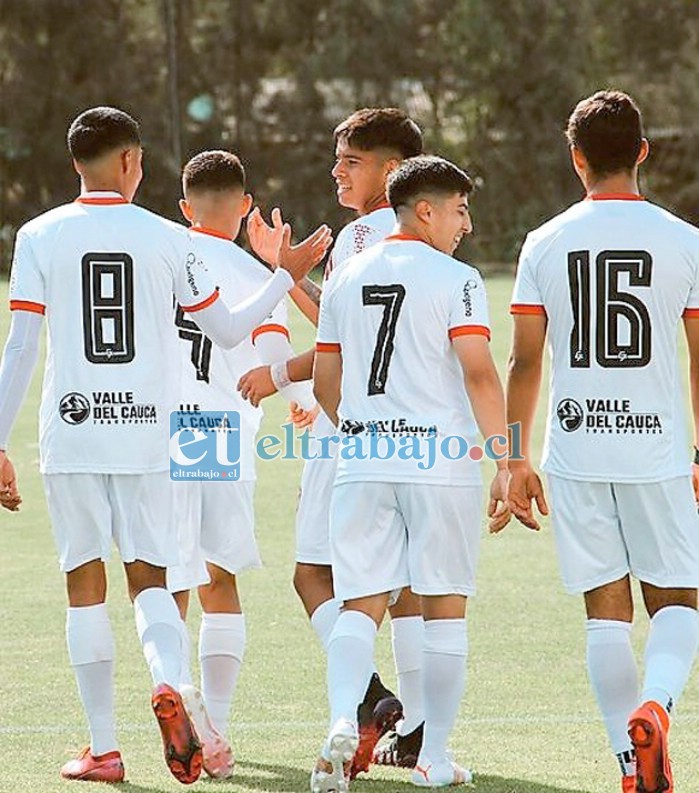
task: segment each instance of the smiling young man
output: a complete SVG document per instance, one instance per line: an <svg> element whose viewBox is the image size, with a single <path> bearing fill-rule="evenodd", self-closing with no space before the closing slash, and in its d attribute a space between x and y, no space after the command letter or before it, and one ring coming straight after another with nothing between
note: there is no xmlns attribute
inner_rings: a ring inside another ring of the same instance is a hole
<svg viewBox="0 0 699 793"><path fill-rule="evenodd" d="M332 422L370 448L375 426L411 428L386 433L389 438L420 440L416 427L442 440L457 435L474 446L477 425L484 437L506 436L504 395L490 352L485 288L477 270L454 259L451 254L471 228L467 197L472 187L469 177L452 163L437 157L415 157L400 164L388 177L388 198L398 217L398 231L346 263L327 286L321 309L314 377L315 396ZM478 464L467 456L456 461L440 455L433 467L422 471L413 458L340 455L331 504L330 535L335 592L343 607L328 641L328 684L332 726L311 779L312 793L346 790L345 766L358 745L356 710L373 663L374 640L392 592L409 586L421 599L424 629L421 653L424 738L411 779L415 785L429 787L466 784L472 774L451 761L446 748L464 690L467 649L466 599L473 594L481 523L481 476ZM507 473L504 448L487 506L493 532L501 529L510 518L504 503Z"/></svg>
<svg viewBox="0 0 699 793"><path fill-rule="evenodd" d="M639 193L638 170L649 153L639 110L631 98L620 91L601 91L579 102L568 120L567 132L572 164L588 196L528 235L521 252L513 296L514 333L508 380L508 421L521 424L524 460L511 463L509 498L513 514L528 527L538 529L532 503L548 513L543 487L531 464L530 442L541 377L544 344L548 334L552 361L550 411L543 464L551 496L554 531L564 587L572 594L583 594L587 616L587 670L621 774L624 793L673 793L667 738L671 711L687 683L699 642L696 589L699 584L699 522L693 493L677 354L677 329L683 321L689 352L695 447L699 442L699 231L644 199ZM630 576L639 580L650 626L645 653L645 674L641 687L630 639L634 610Z"/></svg>

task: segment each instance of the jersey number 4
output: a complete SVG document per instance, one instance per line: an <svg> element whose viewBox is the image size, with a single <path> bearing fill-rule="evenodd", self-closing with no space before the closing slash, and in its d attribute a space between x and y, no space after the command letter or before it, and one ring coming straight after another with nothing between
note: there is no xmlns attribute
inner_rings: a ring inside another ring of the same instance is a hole
<svg viewBox="0 0 699 793"><path fill-rule="evenodd" d="M397 322L405 296L405 287L395 283L394 285L369 285L362 287L363 306L378 305L383 306L384 311L378 332L372 360L368 385L368 396L385 393L389 367L394 351L394 340Z"/></svg>
<svg viewBox="0 0 699 793"><path fill-rule="evenodd" d="M604 368L635 368L647 366L651 357L651 323L648 309L637 295L620 289L620 278L625 275L630 287L650 288L653 267L651 255L644 251L620 250L604 250L596 256L594 292L591 286L590 251L576 251L568 253L568 276L571 304L574 322L570 337L570 367L575 368L589 368L591 364L591 301L595 303L594 351L597 363Z"/></svg>
<svg viewBox="0 0 699 793"><path fill-rule="evenodd" d="M196 379L209 383L212 347L212 341L199 328L196 323L187 317L181 306L177 304L175 320L180 338L192 342L192 347L190 359L196 371Z"/></svg>

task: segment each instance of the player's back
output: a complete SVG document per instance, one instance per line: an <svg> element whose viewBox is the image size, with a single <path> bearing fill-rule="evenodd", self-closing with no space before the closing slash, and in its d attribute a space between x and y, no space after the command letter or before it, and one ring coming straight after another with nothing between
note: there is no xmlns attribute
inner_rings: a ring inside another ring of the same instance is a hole
<svg viewBox="0 0 699 793"><path fill-rule="evenodd" d="M557 474L610 481L653 481L687 473L684 408L679 381L677 346L678 323L687 310L699 309L699 231L647 201L616 198L583 201L529 235L522 252L512 312L535 311L532 305L541 304L548 320L553 366L550 443L546 451L545 468Z"/></svg>
<svg viewBox="0 0 699 793"><path fill-rule="evenodd" d="M331 313L341 350L343 365L342 397L339 409L341 430L393 435L396 439L406 435L436 435L438 440L456 434L471 444L475 441L476 428L464 386L463 372L451 343L454 336L470 332L489 334L484 285L477 271L417 240L394 236L353 258L333 279L330 286ZM481 481L477 467L465 460L459 465L438 465L430 475L448 484L457 481ZM389 474L388 481L414 480L415 472L396 461L377 464L377 476ZM368 461L363 467L365 474L374 468ZM344 465L341 460L338 481L342 479ZM322 350L325 329L319 335Z"/></svg>
<svg viewBox="0 0 699 793"><path fill-rule="evenodd" d="M180 372L175 335L171 326L172 296L179 279L186 278L185 263L189 250L185 230L111 193L102 195L92 193L74 203L57 208L30 221L18 233L11 298L17 308L26 303L46 306L49 344L41 410L42 471L138 472L167 468L165 436L169 411L176 401ZM193 279L189 289L196 303L196 285Z"/></svg>

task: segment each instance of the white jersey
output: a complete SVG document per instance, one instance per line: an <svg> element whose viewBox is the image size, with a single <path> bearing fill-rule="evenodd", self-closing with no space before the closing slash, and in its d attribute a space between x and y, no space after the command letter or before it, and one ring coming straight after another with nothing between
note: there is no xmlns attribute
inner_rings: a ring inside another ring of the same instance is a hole
<svg viewBox="0 0 699 793"><path fill-rule="evenodd" d="M254 343L260 334L271 331L283 333L289 339L286 301L282 300L263 324L257 327L248 338L232 349L226 351L212 342L196 325L196 319L177 305L175 323L181 340L180 349L184 371L182 397L183 409L191 411L237 411L240 415L241 431L240 456L240 481L251 481L255 479L255 439L264 412L242 398L237 389L238 380L246 372L262 364ZM219 290L224 301L229 304L246 299L266 283L273 276L268 269L228 238L204 229L192 228L190 234L193 248Z"/></svg>
<svg viewBox="0 0 699 793"><path fill-rule="evenodd" d="M349 258L381 241L392 232L396 224L396 214L390 206L383 206L371 212L352 221L342 228L338 235L325 268L325 279L328 279L333 272Z"/></svg>
<svg viewBox="0 0 699 793"><path fill-rule="evenodd" d="M528 235L521 252L511 309L514 314L546 313L552 362L549 414L542 468L560 477L601 482L654 482L688 474L691 465L678 367L677 342L678 324L683 316L699 316L699 230L640 197L616 195L581 201Z"/></svg>
<svg viewBox="0 0 699 793"><path fill-rule="evenodd" d="M41 469L43 473L142 473L168 470L169 411L177 408L180 391L179 342L172 326L172 294L189 312L208 307L218 296L192 249L186 229L130 203L115 192L89 192L75 202L46 212L23 226L17 235L10 287L10 308L47 313L48 345L40 414Z"/></svg>
<svg viewBox="0 0 699 793"><path fill-rule="evenodd" d="M322 303L317 346L319 351L342 351L342 380L339 413L341 436L361 436L364 451L368 451L370 437L390 436L398 447L409 442L408 435L424 439L433 438L433 446L439 449L447 436L460 436L472 447L476 438L476 426L464 386L463 371L451 343L456 336L468 334L490 335L485 289L478 271L414 238L394 235L355 257L327 286ZM447 485L480 484L480 466L466 457L452 461L438 454L426 471L417 466L415 459L352 459L340 449L336 484L355 481L424 482ZM455 445L450 453L458 457L459 448Z"/></svg>

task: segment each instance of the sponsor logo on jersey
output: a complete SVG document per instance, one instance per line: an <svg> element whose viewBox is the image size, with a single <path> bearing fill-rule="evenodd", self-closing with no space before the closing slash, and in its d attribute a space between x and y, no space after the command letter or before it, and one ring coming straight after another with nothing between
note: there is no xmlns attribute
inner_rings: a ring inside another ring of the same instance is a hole
<svg viewBox="0 0 699 793"><path fill-rule="evenodd" d="M560 401L556 410L557 416L562 429L566 432L572 432L578 429L582 426L584 417L583 410L579 403L572 399L567 398Z"/></svg>
<svg viewBox="0 0 699 793"><path fill-rule="evenodd" d="M464 312L466 317L471 317L473 313L472 299L471 294L472 290L478 289L478 282L470 278L463 286L463 296L462 298L464 306Z"/></svg>
<svg viewBox="0 0 699 793"><path fill-rule="evenodd" d="M370 420L365 422L349 419L343 419L340 426L340 432L349 435L357 435L363 433L371 435L384 435L399 436L406 435L432 437L437 435L437 425L426 426L409 424L407 418L394 419Z"/></svg>
<svg viewBox="0 0 699 793"><path fill-rule="evenodd" d="M586 433L595 434L659 434L664 432L659 414L633 410L631 399L605 398L586 398L583 405L570 398L565 398L559 402L556 411L560 425L565 432L572 432L584 426Z"/></svg>
<svg viewBox="0 0 699 793"><path fill-rule="evenodd" d="M73 425L78 425L83 423L89 418L91 410L90 402L83 394L76 392L70 392L62 397L59 403L59 413L64 422Z"/></svg>
<svg viewBox="0 0 699 793"><path fill-rule="evenodd" d="M114 425L153 424L158 422L156 405L149 403L140 403L136 401L132 391L92 391L89 397L76 392L67 393L60 401L59 406L60 417L67 423L74 425L84 423L91 415L93 424L106 425Z"/></svg>

